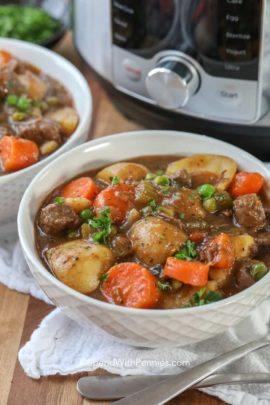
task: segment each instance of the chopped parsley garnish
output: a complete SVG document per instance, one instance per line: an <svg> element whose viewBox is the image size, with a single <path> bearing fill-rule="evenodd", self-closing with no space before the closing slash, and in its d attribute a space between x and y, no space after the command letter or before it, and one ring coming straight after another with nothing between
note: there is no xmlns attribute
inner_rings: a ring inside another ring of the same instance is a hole
<svg viewBox="0 0 270 405"><path fill-rule="evenodd" d="M151 200L148 204L148 206L152 209L153 213L157 212L157 211L159 207L159 206L155 200Z"/></svg>
<svg viewBox="0 0 270 405"><path fill-rule="evenodd" d="M81 210L80 217L80 218L84 220L85 221L86 221L90 220L93 216L93 210L91 208L88 208L84 209L82 212Z"/></svg>
<svg viewBox="0 0 270 405"><path fill-rule="evenodd" d="M102 283L106 281L107 281L109 274L107 273L105 273L101 275L100 280Z"/></svg>
<svg viewBox="0 0 270 405"><path fill-rule="evenodd" d="M208 291L207 293L205 288L202 288L194 294L194 295L191 299L188 305L190 307L196 306L200 306L208 304L219 301L220 300L223 298L221 294L217 292L213 291Z"/></svg>
<svg viewBox="0 0 270 405"><path fill-rule="evenodd" d="M163 283L159 281L158 282L158 288L162 291L171 291L172 289L171 285L167 284L168 283Z"/></svg>
<svg viewBox="0 0 270 405"><path fill-rule="evenodd" d="M179 213L179 217L180 219L184 219L185 217L185 213Z"/></svg>
<svg viewBox="0 0 270 405"><path fill-rule="evenodd" d="M5 37L16 38L22 40L40 44L44 44L53 39L59 32L62 26L61 22L51 16L46 10L39 7L34 7L30 5L20 4L8 4L12 2L6 2L7 4L0 5L0 18L1 22L0 27L0 36ZM29 3L42 4L37 2L26 2Z"/></svg>
<svg viewBox="0 0 270 405"><path fill-rule="evenodd" d="M54 200L54 202L60 204L60 203L64 203L65 200L64 197L55 197Z"/></svg>
<svg viewBox="0 0 270 405"><path fill-rule="evenodd" d="M93 240L98 243L102 244L106 244L107 243L107 239L110 234L112 230L112 221L110 215L110 208L106 207L102 211L99 215L88 221L88 223L93 229L97 230L97 232L93 234Z"/></svg>
<svg viewBox="0 0 270 405"><path fill-rule="evenodd" d="M198 254L196 248L196 243L193 242L189 240L188 239L183 247L175 256L177 259L184 260L192 261L197 259L198 258Z"/></svg>
<svg viewBox="0 0 270 405"><path fill-rule="evenodd" d="M112 176L111 183L113 185L118 185L120 183L120 179L116 176L114 176L113 178Z"/></svg>

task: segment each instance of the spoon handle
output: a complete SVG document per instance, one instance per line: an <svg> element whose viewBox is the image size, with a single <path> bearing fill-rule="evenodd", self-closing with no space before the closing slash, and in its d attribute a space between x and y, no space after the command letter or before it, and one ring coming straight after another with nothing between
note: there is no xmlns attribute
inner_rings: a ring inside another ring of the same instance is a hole
<svg viewBox="0 0 270 405"><path fill-rule="evenodd" d="M243 357L251 352L270 344L270 340L266 338L251 342L219 356L178 375L170 377L156 384L154 384L138 392L118 401L112 402L116 405L161 405L188 389L213 373L220 368L225 366L234 361Z"/></svg>
<svg viewBox="0 0 270 405"><path fill-rule="evenodd" d="M139 376L93 376L81 377L77 383L77 391L84 397L93 400L110 400L110 401L123 398L147 387L152 384L159 382L169 377L171 375L141 375ZM201 388L219 385L252 384L270 384L270 373L253 373L233 374L213 374L192 387L193 388Z"/></svg>

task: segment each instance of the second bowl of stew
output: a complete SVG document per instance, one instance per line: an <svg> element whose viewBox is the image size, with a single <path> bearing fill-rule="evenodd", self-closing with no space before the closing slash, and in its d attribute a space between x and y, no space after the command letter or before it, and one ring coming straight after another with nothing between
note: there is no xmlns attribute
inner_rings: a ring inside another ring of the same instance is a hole
<svg viewBox="0 0 270 405"><path fill-rule="evenodd" d="M54 162L35 179L25 194L19 211L19 234L26 258L34 275L51 300L79 323L89 325L93 322L125 343L154 347L165 344L180 345L200 341L218 334L250 314L252 310L268 293L270 281L270 247L268 171L256 158L228 144L209 138L190 134L161 131L146 131L108 137L83 145Z"/></svg>
<svg viewBox="0 0 270 405"><path fill-rule="evenodd" d="M41 47L20 41L8 39L0 39L0 198L0 225L16 219L19 203L23 193L32 178L48 162L59 154L80 143L87 139L91 116L91 96L87 83L79 71L69 62L60 56Z"/></svg>

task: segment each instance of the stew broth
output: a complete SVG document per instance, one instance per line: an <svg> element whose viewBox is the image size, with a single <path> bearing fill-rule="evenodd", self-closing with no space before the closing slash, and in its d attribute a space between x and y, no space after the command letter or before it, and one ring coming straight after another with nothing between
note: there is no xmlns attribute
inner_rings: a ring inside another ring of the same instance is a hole
<svg viewBox="0 0 270 405"><path fill-rule="evenodd" d="M230 192L236 173L229 180L223 172L219 174L208 171L190 173L182 168L174 173L168 173L171 163L185 160L178 156L143 156L126 162L141 165L146 171L139 180L132 178L132 169L128 179L124 180L117 176L111 176L112 185L102 179L102 168L82 174L79 178L91 178L98 189L88 208L92 216L85 220L82 214L76 213L69 226L56 232L44 227L44 214L46 219L46 227L54 215L53 211L68 205L64 215L68 216L69 209L76 208L71 200L75 196L63 197L66 184L61 186L51 193L43 204L36 220L36 247L47 269L66 284L97 299L120 305L148 308L168 309L202 305L228 297L250 286L267 273L270 265L270 237L268 219L269 203L262 188L257 193L249 193L234 198ZM64 276L66 263L70 260L80 263L80 252L70 259L70 251L63 260L61 247L70 242L81 241L108 249L113 255L110 263L100 270L95 288L90 293L66 275L75 268L73 278L85 265L85 259L81 262L83 267L71 267ZM254 201L258 210L257 222L252 227L245 214ZM106 222L111 215L110 231L103 240L99 234L106 231L101 227L96 227L100 218ZM138 292L145 282L155 297L137 298ZM109 190L124 185L128 190L120 190L105 202L100 197ZM203 284L190 274L200 268L201 273L207 271L207 279ZM125 217L121 220L111 218L122 204L126 207ZM104 214L98 201L103 201L103 210L110 206L116 197L116 210L112 205L108 214ZM125 263L135 263L134 271L127 269L121 270ZM121 278L125 271L131 277L129 283ZM229 187L221 189L224 178ZM132 274L136 274L136 279L132 285ZM110 282L110 276L115 273L114 280ZM132 291L136 283L137 293ZM242 208L246 198L248 204ZM210 209L215 202L216 209ZM202 168L208 166L203 162ZM148 280L148 272L152 278ZM141 277L142 283L137 285ZM133 294L133 301L129 296ZM230 164L230 160L224 162ZM159 256L161 261L157 262Z"/></svg>

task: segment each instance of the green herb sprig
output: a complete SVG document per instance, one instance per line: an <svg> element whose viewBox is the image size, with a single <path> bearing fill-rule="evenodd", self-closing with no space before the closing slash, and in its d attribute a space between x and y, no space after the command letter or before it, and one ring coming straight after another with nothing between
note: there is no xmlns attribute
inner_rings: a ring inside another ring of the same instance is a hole
<svg viewBox="0 0 270 405"><path fill-rule="evenodd" d="M158 288L162 291L170 291L172 290L172 286L166 283L161 283L163 282L158 281Z"/></svg>
<svg viewBox="0 0 270 405"><path fill-rule="evenodd" d="M176 253L175 257L180 260L194 261L195 260L198 258L198 253L196 247L196 243L191 241L192 240L187 240L185 244L182 249L178 252Z"/></svg>
<svg viewBox="0 0 270 405"><path fill-rule="evenodd" d="M108 237L111 233L112 229L112 222L110 214L110 208L106 207L105 207L98 216L94 217L94 218L89 220L88 223L93 229L97 230L97 232L93 234L93 241L97 243L104 244L108 243L107 242Z"/></svg>
<svg viewBox="0 0 270 405"><path fill-rule="evenodd" d="M221 294L217 292L213 291L206 291L206 288L202 288L194 294L194 295L187 306L190 307L196 306L200 306L216 302L222 299L223 298Z"/></svg>
<svg viewBox="0 0 270 405"><path fill-rule="evenodd" d="M119 177L115 176L113 178L112 176L111 183L113 186L115 185L117 185L121 182L120 181Z"/></svg>

